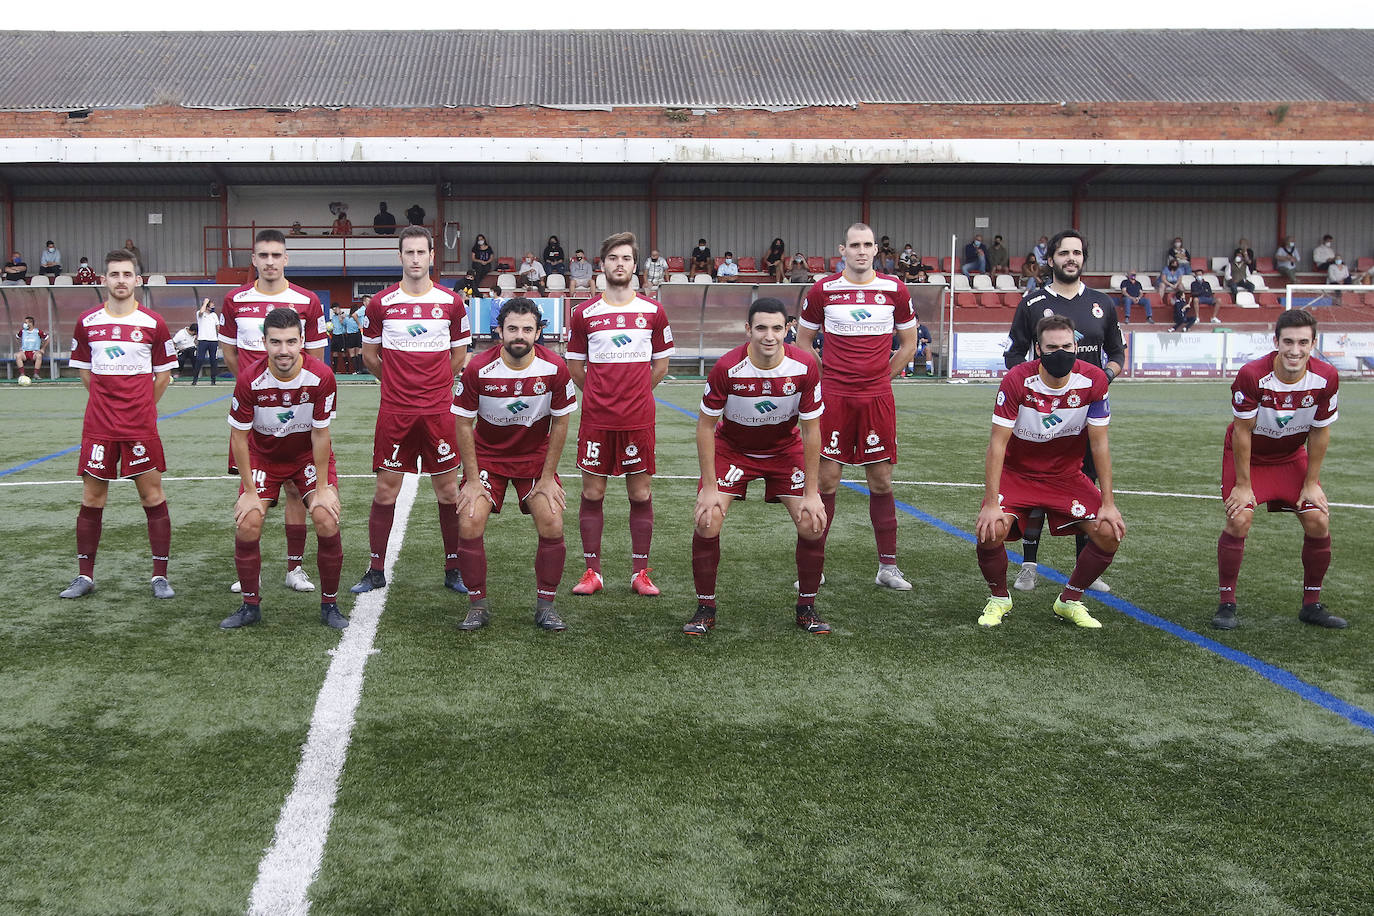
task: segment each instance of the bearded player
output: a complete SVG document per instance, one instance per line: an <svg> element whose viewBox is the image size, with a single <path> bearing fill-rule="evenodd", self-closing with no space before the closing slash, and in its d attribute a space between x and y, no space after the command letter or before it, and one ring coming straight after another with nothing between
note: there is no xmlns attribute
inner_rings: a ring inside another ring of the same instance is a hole
<svg viewBox="0 0 1374 916"><path fill-rule="evenodd" d="M472 358L465 369L451 410L457 415L457 438L465 479L459 495L458 511L461 527L460 559L471 602L460 629L470 632L488 624L487 565L484 537L489 516L501 512L508 492L512 492L520 512L532 517L538 540L534 560L536 592L534 622L550 632L567 629L553 605L567 556L562 527L566 497L556 470L566 441L570 414L577 409L575 387L563 359L538 342L541 315L534 301L521 297L505 301L496 317L501 343Z"/></svg>
<svg viewBox="0 0 1374 916"><path fill-rule="evenodd" d="M998 626L1013 607L1006 580L1008 561L1003 541L1019 539L1034 510L1042 510L1053 535L1066 535L1080 531L1089 539L1054 606L1055 615L1082 628L1101 628L1081 600L1083 591L1109 567L1127 528L1115 504L1107 429L1110 417L1105 371L1078 358L1074 322L1058 314L1041 318L1034 331L1040 358L1013 367L1003 378L997 394L991 436L985 459L985 493L976 524L978 564L992 593L977 623L985 627ZM1091 449L1098 476L1096 486L1082 468L1085 440Z"/></svg>
<svg viewBox="0 0 1374 916"><path fill-rule="evenodd" d="M336 405L337 386L332 371L320 360L304 354L300 315L290 308L275 308L264 317L263 329L267 361L255 375L238 374L229 415L231 448L242 482L235 508L235 558L243 601L238 611L221 622L220 628L233 629L260 622L260 538L266 509L276 504L285 482L291 481L309 509L316 531L321 594L321 623L339 630L348 626L336 603L342 562L337 477L329 427Z"/></svg>
<svg viewBox="0 0 1374 916"><path fill-rule="evenodd" d="M844 271L819 279L807 292L796 346L809 354L818 331L824 331L823 373L827 395L826 411L820 416L822 439L819 490L829 529L834 517L836 495L844 465L863 467L869 494L869 512L876 539L879 566L875 581L881 587L910 591L912 586L897 566L897 521L891 471L897 460L896 415L891 379L898 377L917 349L917 322L906 285L895 277L876 273L873 264L877 249L872 229L861 222L851 225L839 250L844 257ZM895 328L898 340L897 350L890 348Z"/></svg>
<svg viewBox="0 0 1374 916"><path fill-rule="evenodd" d="M729 508L736 499L744 499L750 480L764 479L765 502L783 502L798 532L795 552L798 580L795 625L811 634L830 634L830 625L816 613L815 603L823 568L826 516L817 487L821 439L819 418L823 412L819 367L809 352L783 342L787 331L785 307L777 298L762 298L751 304L746 323L748 342L725 353L712 368L699 409L696 438L700 472L692 548L693 573L698 603L697 613L682 628L687 635L705 635L716 625L716 583L721 552L720 535Z"/></svg>
<svg viewBox="0 0 1374 916"><path fill-rule="evenodd" d="M1223 453L1222 490L1227 519L1218 543L1220 603L1212 622L1219 630L1237 627L1235 591L1248 533L1258 504L1265 503L1269 512L1294 512L1304 532L1301 560L1303 571L1303 596L1299 619L1304 623L1327 628L1346 628L1347 620L1329 613L1320 600L1322 584L1330 563L1329 505L1320 482L1320 472L1329 443L1330 425L1337 420L1338 373L1331 365L1313 356L1318 322L1310 312L1292 308L1278 317L1275 329L1275 351L1244 365L1232 384L1233 421L1227 428Z"/></svg>
<svg viewBox="0 0 1374 916"><path fill-rule="evenodd" d="M83 314L77 321L72 341L70 365L76 368L89 395L84 417L78 470L84 484L76 528L78 575L59 597L76 599L95 591L94 568L110 481L121 477L133 479L146 515L153 564L152 591L154 598L174 598L167 576L172 528L160 476L167 468L157 427L157 404L167 387L178 360L164 319L134 299L140 279L134 254L117 249L106 255L105 288L108 296L102 305Z"/></svg>
<svg viewBox="0 0 1374 916"><path fill-rule="evenodd" d="M411 225L399 233L399 255L403 273L401 281L372 296L362 314L363 358L367 369L381 381L381 402L374 433L373 464L377 477L369 524L370 567L351 591L361 593L386 586L384 566L398 496L405 472L428 472L437 501L444 560L444 587L466 593L459 568L458 469L454 418L450 412L455 378L463 365L471 340L469 320L462 294L432 282L433 240L427 228Z"/></svg>
<svg viewBox="0 0 1374 916"><path fill-rule="evenodd" d="M574 382L584 391L578 438L577 464L583 474L579 521L586 571L572 590L574 595L590 595L603 589L600 552L604 524L603 505L608 477L625 476L628 500L632 564L631 590L646 597L660 594L649 575L649 555L653 525L651 483L655 468L655 405L653 390L667 373L674 341L664 308L657 302L639 295L631 288L639 255L634 234L622 231L604 240L600 255L606 290L572 310L566 362Z"/></svg>
<svg viewBox="0 0 1374 916"><path fill-rule="evenodd" d="M285 270L289 262L284 235L275 229L264 229L255 235L252 259L257 276L256 280L227 294L219 313L219 341L226 366L236 379L242 376L257 377L266 367L267 357L264 333L264 318L276 308L291 308L301 317L305 352L314 359L322 359L328 337L322 305L316 294L286 280ZM307 535L306 508L293 481L287 479L283 488L283 513L286 536L286 587L303 592L313 591L314 587L302 567ZM230 474L239 472L231 453L229 464ZM235 582L230 591L239 592L243 583Z"/></svg>

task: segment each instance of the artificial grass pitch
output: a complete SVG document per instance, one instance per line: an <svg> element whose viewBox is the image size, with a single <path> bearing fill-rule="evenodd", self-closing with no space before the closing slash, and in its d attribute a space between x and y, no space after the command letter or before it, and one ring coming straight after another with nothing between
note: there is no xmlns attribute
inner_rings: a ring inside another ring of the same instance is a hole
<svg viewBox="0 0 1374 916"><path fill-rule="evenodd" d="M718 629L701 641L677 632L694 608L689 549L695 468L692 419L666 406L659 413L653 570L662 598L630 595L626 499L614 481L606 498L605 593L582 599L568 594L581 569L571 445L564 456L568 563L558 605L571 629L552 635L533 626L533 525L514 510L492 519L487 539L493 624L473 635L456 632L466 600L444 590L433 491L422 480L371 657L320 873L310 892L315 913L1198 913L1361 913L1374 908L1364 855L1374 817L1374 734L1226 660L1091 601L1103 631L1079 631L1052 618L1053 583L1021 594L1003 626L984 632L974 623L986 596L970 543L901 514L898 560L917 588L902 594L874 587L875 553L864 495L842 488L819 605L835 635L810 638L792 625L793 531L784 511L753 494L725 523ZM131 485L112 486L92 597L57 599L74 572L75 454L0 477L17 598L0 621L0 874L0 912L242 913L292 778L337 635L317 623L318 596L284 590L280 509L265 524L262 626L224 633L215 624L233 609L232 505L237 483L224 478L226 393L174 385L162 404L169 469L166 485L173 524L172 601L152 601L144 519ZM1325 632L1299 625L1301 531L1291 516L1262 514L1251 533L1240 583L1241 630L1211 631L1220 501L1119 491L1216 495L1228 401L1223 383L1114 385L1111 435L1118 499L1130 531L1106 580L1132 604L1253 655L1349 702L1374 711L1374 624L1360 616L1374 508L1333 510L1334 559L1322 600L1352 628ZM900 480L980 484L994 387L899 384ZM0 389L0 408L25 435L0 440L0 471L77 443L83 395L67 386ZM1322 479L1332 502L1374 504L1367 430L1374 427L1374 387L1347 381ZM366 473L377 388L345 385L334 431L341 474ZM972 529L980 488L899 484L897 499L964 531ZM343 480L345 587L365 569L370 479ZM1068 571L1073 539L1045 538L1040 563ZM696 383L660 387L661 400L694 412Z"/></svg>

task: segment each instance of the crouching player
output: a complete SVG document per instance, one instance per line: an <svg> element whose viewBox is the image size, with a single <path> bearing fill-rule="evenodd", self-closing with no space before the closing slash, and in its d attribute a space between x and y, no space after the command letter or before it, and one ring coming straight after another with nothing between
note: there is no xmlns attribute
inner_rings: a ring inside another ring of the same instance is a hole
<svg viewBox="0 0 1374 916"><path fill-rule="evenodd" d="M1003 378L996 399L992 431L985 464L985 494L976 525L978 563L992 593L978 622L983 627L997 626L1013 606L1006 580L1008 561L1003 541L1019 539L1032 509L1044 508L1053 535L1069 535L1080 529L1090 540L1078 557L1067 584L1054 603L1054 614L1083 628L1100 628L1081 600L1082 594L1110 565L1127 528L1114 502L1107 430L1109 415L1107 375L1098 367L1076 359L1075 327L1070 319L1056 314L1041 318L1034 333L1040 358L1012 368ZM1085 436L1099 475L1096 487L1081 468Z"/></svg>
<svg viewBox="0 0 1374 916"><path fill-rule="evenodd" d="M795 555L798 574L796 625L812 634L830 634L830 625L816 613L815 601L823 570L826 515L819 492L820 418L823 410L819 367L814 357L798 347L784 343L786 316L784 305L776 298L761 298L751 305L746 323L748 342L724 354L712 368L699 409L696 437L700 474L692 548L692 567L699 609L682 630L689 635L705 635L715 626L717 573L721 554L720 535L727 512L735 499L744 499L749 481L762 478L765 482L765 502L783 502L798 531Z"/></svg>
<svg viewBox="0 0 1374 916"><path fill-rule="evenodd" d="M534 622L544 630L561 631L567 628L553 606L566 558L562 518L567 499L556 470L566 441L570 415L577 407L576 390L564 359L538 343L541 323L537 305L526 297L507 299L498 313L499 344L472 358L464 370L451 409L456 416L456 435L464 476L458 499L460 570L469 595L470 607L459 628L466 631L479 629L489 621L484 536L489 515L500 512L508 489L513 489L520 511L533 517L538 539L534 563L536 586Z"/></svg>
<svg viewBox="0 0 1374 916"><path fill-rule="evenodd" d="M237 628L260 622L260 538L266 508L276 504L285 482L293 482L310 513L317 534L317 555L321 592L321 623L340 630L349 622L338 610L337 595L342 563L337 477L329 427L336 404L336 381L329 367L303 351L301 318L293 308L273 308L262 322L267 363L257 374L241 373L237 379L229 417L231 449L241 477L241 491L235 506L235 559L243 602L238 611L221 622L221 628ZM320 468L326 469L325 480L320 481Z"/></svg>

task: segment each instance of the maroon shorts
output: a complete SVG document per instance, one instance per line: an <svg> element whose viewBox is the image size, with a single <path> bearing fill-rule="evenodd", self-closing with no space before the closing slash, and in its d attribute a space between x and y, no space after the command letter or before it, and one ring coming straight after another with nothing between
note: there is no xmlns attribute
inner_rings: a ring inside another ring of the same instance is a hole
<svg viewBox="0 0 1374 916"><path fill-rule="evenodd" d="M486 492L487 498L493 503L492 514L500 514L508 486L513 486L516 494L519 508L522 513L527 515L531 514L527 500L538 478L520 477L509 477L485 469L480 472L479 478ZM555 481L561 484L561 479L555 474Z"/></svg>
<svg viewBox="0 0 1374 916"><path fill-rule="evenodd" d="M78 462L78 476L87 475L103 480L134 477L152 471L166 472L166 467L163 446L158 435L139 439L104 439L83 437Z"/></svg>
<svg viewBox="0 0 1374 916"><path fill-rule="evenodd" d="M1051 535L1069 535L1079 523L1095 519L1101 504L1101 493L1091 479L1079 469L1064 478L1052 481L1023 476L1004 466L1000 483L998 498L1003 512L1015 518L1006 540L1019 540L1032 510L1043 509Z"/></svg>
<svg viewBox="0 0 1374 916"><path fill-rule="evenodd" d="M1299 449L1292 459L1280 464L1265 464L1251 463L1251 483L1254 499L1248 508L1254 509L1258 504L1265 504L1269 512L1287 511L1301 513L1320 508L1309 502L1298 503L1308 467L1308 454L1306 449ZM1222 495L1223 500L1229 496L1236 483L1233 449L1223 448Z"/></svg>
<svg viewBox="0 0 1374 916"><path fill-rule="evenodd" d="M318 482L316 468L309 456L302 463L292 464L260 462L257 456L252 456L252 476L258 496L270 505L276 505L279 498L281 486L287 481L293 482L303 500L314 491ZM331 451L326 481L337 488L338 480L334 456ZM239 493L244 490L241 483Z"/></svg>
<svg viewBox="0 0 1374 916"><path fill-rule="evenodd" d="M896 423L895 400L891 392L873 397L851 398L835 394L828 388L825 394L825 409L820 418L822 437L821 457L852 466L859 466L885 461L897 463Z"/></svg>
<svg viewBox="0 0 1374 916"><path fill-rule="evenodd" d="M456 420L454 415L446 410L443 414L402 415L382 412L378 415L375 427L373 461L374 471L414 472L418 467L421 472L437 475L456 470L461 465L456 448Z"/></svg>
<svg viewBox="0 0 1374 916"><path fill-rule="evenodd" d="M605 477L622 476L637 473L655 474L655 428L651 427L629 430L606 430L584 425L579 429L577 466L583 471Z"/></svg>
<svg viewBox="0 0 1374 916"><path fill-rule="evenodd" d="M782 496L801 497L805 489L804 450L799 440L794 447L778 455L766 458L752 457L736 450L718 437L715 441L716 484L719 491L739 499L745 499L748 485L752 480L763 479L765 483L765 502L778 502Z"/></svg>
<svg viewBox="0 0 1374 916"><path fill-rule="evenodd" d="M18 356L19 363L36 363L41 354L37 351L21 351Z"/></svg>

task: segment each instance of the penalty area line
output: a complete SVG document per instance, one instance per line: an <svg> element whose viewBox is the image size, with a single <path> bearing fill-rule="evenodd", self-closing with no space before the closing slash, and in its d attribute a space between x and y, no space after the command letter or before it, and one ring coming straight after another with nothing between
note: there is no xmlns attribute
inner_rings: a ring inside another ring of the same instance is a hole
<svg viewBox="0 0 1374 916"><path fill-rule="evenodd" d="M370 657L389 588L383 588L358 595L348 629L344 630L320 690L292 788L283 805L271 844L259 863L257 879L251 891L248 913L274 916L309 913L308 890L320 873L325 845L363 685L365 665ZM389 580L401 548L418 488L418 475L407 472L401 486L384 566Z"/></svg>

